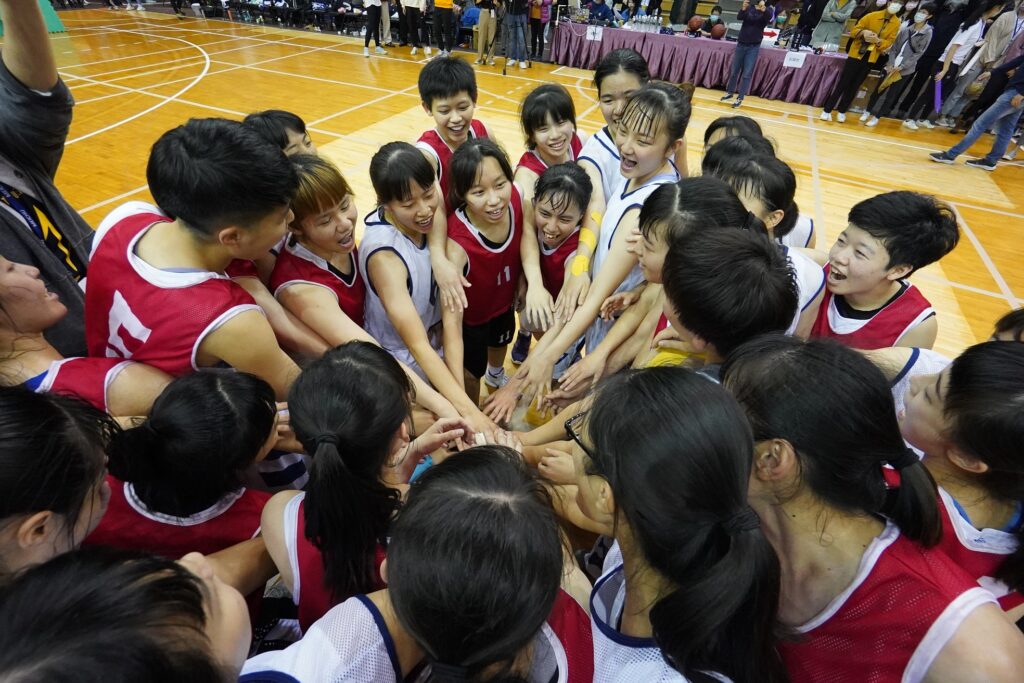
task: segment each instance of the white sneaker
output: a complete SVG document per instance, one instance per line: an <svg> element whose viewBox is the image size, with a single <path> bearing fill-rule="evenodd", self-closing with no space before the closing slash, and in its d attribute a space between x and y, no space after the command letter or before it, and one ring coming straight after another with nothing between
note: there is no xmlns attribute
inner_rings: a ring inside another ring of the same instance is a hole
<svg viewBox="0 0 1024 683"><path fill-rule="evenodd" d="M832 122L832 117L831 112L825 112L823 111L819 118L822 121Z"/></svg>
<svg viewBox="0 0 1024 683"><path fill-rule="evenodd" d="M387 55L388 53L386 50L379 46L377 48L376 46L375 51L374 51L376 55Z"/></svg>
<svg viewBox="0 0 1024 683"><path fill-rule="evenodd" d="M860 116L859 121L862 123L866 122L871 116L869 112L866 111Z"/></svg>
<svg viewBox="0 0 1024 683"><path fill-rule="evenodd" d="M520 61L519 64L520 68L527 68L527 63L524 61Z"/></svg>
<svg viewBox="0 0 1024 683"><path fill-rule="evenodd" d="M915 131L919 129L919 127L915 121L911 120L904 120L902 124L903 127L911 130L915 130Z"/></svg>
<svg viewBox="0 0 1024 683"><path fill-rule="evenodd" d="M840 123L845 123L846 119L846 114L841 112L837 114L837 121Z"/></svg>
<svg viewBox="0 0 1024 683"><path fill-rule="evenodd" d="M429 46L425 46L427 47L424 47L424 56L429 58L431 55L431 49Z"/></svg>
<svg viewBox="0 0 1024 683"><path fill-rule="evenodd" d="M878 117L872 116L868 119L868 120L865 125L868 127L874 127L878 125L879 121Z"/></svg>
<svg viewBox="0 0 1024 683"><path fill-rule="evenodd" d="M368 47L364 47L363 51L363 55L364 57L368 57L370 56L369 49Z"/></svg>
<svg viewBox="0 0 1024 683"><path fill-rule="evenodd" d="M927 129L934 129L935 125L931 121L927 119L921 119L916 122L919 127L923 127Z"/></svg>
<svg viewBox="0 0 1024 683"><path fill-rule="evenodd" d="M496 376L492 375L486 371L482 381L488 386L495 389L505 386L510 380L506 372L502 369L501 373Z"/></svg>
<svg viewBox="0 0 1024 683"><path fill-rule="evenodd" d="M418 50L420 48L413 47L411 50L411 55L415 56L416 54L417 56Z"/></svg>

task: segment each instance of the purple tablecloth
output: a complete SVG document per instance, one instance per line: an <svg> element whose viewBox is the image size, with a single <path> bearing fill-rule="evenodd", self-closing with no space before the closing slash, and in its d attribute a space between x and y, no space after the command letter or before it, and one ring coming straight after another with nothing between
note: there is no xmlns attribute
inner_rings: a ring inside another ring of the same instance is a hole
<svg viewBox="0 0 1024 683"><path fill-rule="evenodd" d="M556 27L552 49L552 60L561 65L590 69L608 52L623 47L632 47L645 57L653 77L678 83L689 82L707 88L725 88L736 43L705 38L666 35L605 28L600 40L586 40L586 25L562 23ZM788 51L780 48L761 48L751 82L750 95L820 107L838 80L846 57L845 53L818 55L807 53L802 68L782 66Z"/></svg>

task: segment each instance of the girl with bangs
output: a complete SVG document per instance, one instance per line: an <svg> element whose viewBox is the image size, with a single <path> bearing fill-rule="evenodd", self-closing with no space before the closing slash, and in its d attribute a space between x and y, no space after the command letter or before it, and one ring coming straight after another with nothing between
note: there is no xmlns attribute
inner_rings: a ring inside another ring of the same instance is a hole
<svg viewBox="0 0 1024 683"><path fill-rule="evenodd" d="M271 291L282 306L320 337L328 349L355 340L379 343L363 328L366 287L360 272L355 232L358 215L353 191L336 166L321 157L310 155L297 155L291 159L299 178L299 187L291 205L294 217L289 227L290 233L278 258L270 280ZM417 402L438 416L454 416L455 412L450 403L410 370L408 374L415 387Z"/></svg>
<svg viewBox="0 0 1024 683"><path fill-rule="evenodd" d="M637 227L640 210L647 198L660 186L681 179L671 160L682 145L691 110L692 87L678 88L668 83L653 82L646 85L631 98L616 126L615 139L620 158L619 169L621 176L608 200L591 266L592 285L582 306L577 309L558 335L549 335L542 339L516 375L518 392L544 394L549 390L554 366L562 354L585 333L587 350L595 349L615 321L598 319L602 304L610 295L634 289L644 281L637 257L629 248L629 237Z"/></svg>

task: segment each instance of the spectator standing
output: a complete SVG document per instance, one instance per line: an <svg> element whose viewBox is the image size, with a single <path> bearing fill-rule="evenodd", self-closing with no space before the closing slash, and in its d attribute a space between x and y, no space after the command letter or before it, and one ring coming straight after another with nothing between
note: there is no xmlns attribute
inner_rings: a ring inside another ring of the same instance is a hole
<svg viewBox="0 0 1024 683"><path fill-rule="evenodd" d="M1024 110L1024 56L1021 56L993 70L1001 75L1005 75L1012 71L1013 75L1009 77L1007 87L994 104L979 116L961 142L945 152L937 152L930 155L934 162L952 164L959 155L965 152L988 130L995 130L996 136L992 149L984 158L966 161L966 165L992 172L1009 146L1013 134Z"/></svg>
<svg viewBox="0 0 1024 683"><path fill-rule="evenodd" d="M976 101L970 105L961 118L966 122L973 121L979 114L987 109L999 96L1005 88L1007 80L1006 76L996 72L995 67L986 80L984 89ZM999 67L1019 56L1024 55L1024 21L1022 21L1018 31L1015 23L1015 36L1011 38L1010 45L999 61L994 66ZM1018 6L1018 12L1023 11ZM1023 18L1018 15L1018 19Z"/></svg>
<svg viewBox="0 0 1024 683"><path fill-rule="evenodd" d="M506 50L506 58L512 62L518 61L521 68L526 68L526 33L528 0L508 0L508 9L505 17L503 42ZM595 4L603 0L594 0ZM591 16L593 16L593 9L591 9Z"/></svg>
<svg viewBox="0 0 1024 683"><path fill-rule="evenodd" d="M813 31L821 20L826 2L825 0L805 0L799 10L799 16L794 37L794 49L798 49L802 45L810 44Z"/></svg>
<svg viewBox="0 0 1024 683"><path fill-rule="evenodd" d="M439 56L444 57L449 55L454 46L453 34L454 28L453 0L435 0L434 5L433 28L434 40L439 50Z"/></svg>
<svg viewBox="0 0 1024 683"><path fill-rule="evenodd" d="M856 0L829 0L822 11L821 17L812 34L811 43L814 47L820 47L824 45L834 45L838 47L845 23L849 20L857 4Z"/></svg>
<svg viewBox="0 0 1024 683"><path fill-rule="evenodd" d="M976 7L960 26L932 68L934 75L926 84L919 97L908 110L903 126L914 131L920 127L935 128L929 117L935 108L936 90L937 84L941 83L941 93L954 91L958 72L970 53L981 39L986 20L990 19L1002 11L1003 0L987 0L984 4Z"/></svg>
<svg viewBox="0 0 1024 683"><path fill-rule="evenodd" d="M774 7L767 6L765 0L758 0L755 6L751 7L750 0L744 0L741 8L737 14L737 19L743 22L732 62L730 76L725 94L720 101L728 101L738 92L738 97L732 106L738 108L749 90L750 84L763 38L765 27L774 20Z"/></svg>
<svg viewBox="0 0 1024 683"><path fill-rule="evenodd" d="M538 60L543 57L544 45L544 36L545 28L550 19L550 10L551 0L529 0L530 4L529 16L531 43L531 56L533 60Z"/></svg>
<svg viewBox="0 0 1024 683"><path fill-rule="evenodd" d="M846 111L856 95L859 88L870 70L895 42L900 29L899 13L902 9L902 2L892 1L884 11L867 13L858 21L851 33L851 44L848 57L845 61L839 79L830 95L826 98L820 119L824 121L832 121L832 109L838 107L838 121L841 123L846 121Z"/></svg>
<svg viewBox="0 0 1024 683"><path fill-rule="evenodd" d="M68 88L58 76L42 14L36 0L0 0L0 16L5 32L0 64L0 254L9 260L37 268L49 291L55 293L68 309L68 315L45 332L46 339L65 357L86 355L84 327L84 296L79 284L85 277L93 231L63 197L54 182L70 126L74 101Z"/></svg>
<svg viewBox="0 0 1024 683"><path fill-rule="evenodd" d="M700 29L700 34L702 35L709 36L715 25L724 25L725 22L721 19L722 8L716 4L713 8L707 20L705 20Z"/></svg>
<svg viewBox="0 0 1024 683"><path fill-rule="evenodd" d="M497 8L495 0L480 0L475 4L480 11L478 23L477 50L478 56L474 64L484 64L491 53L490 49L496 36L497 20ZM492 57L488 63L494 66L494 61Z"/></svg>
<svg viewBox="0 0 1024 683"><path fill-rule="evenodd" d="M383 48L381 42L380 32L382 0L364 0L364 5L366 16L366 32L364 38L364 45L363 56L370 57L369 44L372 37L375 41L376 45L375 50L375 54L380 55L385 55L388 53Z"/></svg>
<svg viewBox="0 0 1024 683"><path fill-rule="evenodd" d="M426 0L403 0L403 4L407 26L407 31L412 47L411 54L415 56L422 47L425 57L431 57L430 37L423 20L423 14L426 4Z"/></svg>
<svg viewBox="0 0 1024 683"><path fill-rule="evenodd" d="M380 27L380 35L385 47L393 47L391 28L391 11L390 0L381 0Z"/></svg>
<svg viewBox="0 0 1024 683"><path fill-rule="evenodd" d="M986 32L983 46L964 71L957 79L956 87L943 104L937 125L948 127L952 127L954 121L962 112L968 103L965 93L968 87L977 80L982 73L990 71L1006 52L1012 40L1024 31L1024 0L1018 0L1014 11L1004 13L998 16Z"/></svg>
<svg viewBox="0 0 1024 683"><path fill-rule="evenodd" d="M931 2L918 7L912 18L912 22L902 26L892 50L893 59L887 66L887 76L894 71L899 71L901 78L881 92L875 91L861 119L869 127L877 126L880 117L887 114L891 105L897 102L911 81L919 59L926 49L931 39L933 30L929 22L937 8Z"/></svg>

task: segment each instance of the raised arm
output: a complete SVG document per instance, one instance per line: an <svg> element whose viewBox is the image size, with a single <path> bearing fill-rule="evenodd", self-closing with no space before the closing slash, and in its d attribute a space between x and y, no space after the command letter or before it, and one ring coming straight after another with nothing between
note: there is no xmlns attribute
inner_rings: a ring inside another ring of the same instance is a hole
<svg viewBox="0 0 1024 683"><path fill-rule="evenodd" d="M0 19L3 23L4 37L2 56L4 64L13 76L23 84L31 89L45 92L51 90L57 83L58 75L44 20L37 0L0 0Z"/></svg>

